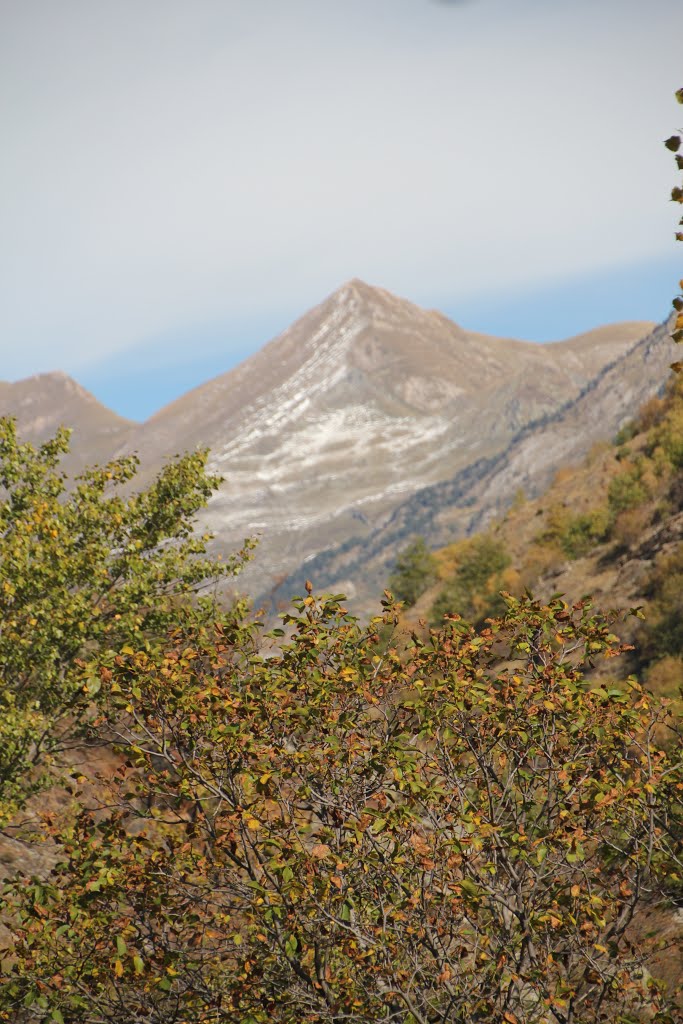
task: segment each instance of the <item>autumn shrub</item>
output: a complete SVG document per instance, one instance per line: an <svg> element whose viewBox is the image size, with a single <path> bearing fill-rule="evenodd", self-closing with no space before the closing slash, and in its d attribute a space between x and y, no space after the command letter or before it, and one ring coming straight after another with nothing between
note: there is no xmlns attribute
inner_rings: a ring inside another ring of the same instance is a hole
<svg viewBox="0 0 683 1024"><path fill-rule="evenodd" d="M4 824L32 791L39 787L57 752L73 745L80 720L88 715L100 684L93 670L102 652L117 650L126 643L152 643L176 621L179 603L192 602L198 613L217 615L216 600L196 603L202 592L239 569L240 557L219 562L207 555L208 537L193 533L195 515L218 484L205 473L206 452L195 452L169 463L149 487L137 493L129 493L137 471L137 459L129 456L86 471L69 488L59 465L69 446L69 431L62 430L38 448L20 442L12 419L0 419L0 746L0 825Z"/></svg>
<svg viewBox="0 0 683 1024"><path fill-rule="evenodd" d="M619 429L614 439L615 446L620 447L624 446L638 434L639 430L639 424L637 420L629 419Z"/></svg>
<svg viewBox="0 0 683 1024"><path fill-rule="evenodd" d="M102 781L101 809L76 809L70 819L45 821L45 832L61 851L61 866L48 880L26 880L5 893L6 914L12 914L14 943L0 982L0 1019L95 1024L141 1021L194 1024L222 1021L295 1024L462 1022L535 1024L675 1019L663 992L644 970L648 955L628 926L638 908L664 890L681 866L675 838L683 782L678 755L658 747L653 733L666 711L632 679L622 688L587 684L582 669L621 650L609 624L583 604L507 599L505 616L479 632L455 620L403 653L373 654L377 627L396 618L395 608L363 628L334 599L308 594L285 619L280 653L260 657L249 622L226 626L182 619L161 648L131 647L100 667L104 717L125 759L121 771Z"/></svg>
<svg viewBox="0 0 683 1024"><path fill-rule="evenodd" d="M676 470L683 470L683 385L679 384L677 392L666 415L658 426L653 432L652 442L654 447L661 449L671 466Z"/></svg>
<svg viewBox="0 0 683 1024"><path fill-rule="evenodd" d="M456 613L476 624L482 624L487 617L496 615L505 608L500 592L504 587L503 573L510 565L511 561L503 543L487 534L482 534L462 542L457 548L455 569L437 597L432 608L431 616L435 623L441 622L444 615Z"/></svg>
<svg viewBox="0 0 683 1024"><path fill-rule="evenodd" d="M423 537L417 537L397 555L395 566L389 578L388 586L399 601L403 602L408 607L414 605L421 595L437 580L437 564Z"/></svg>
<svg viewBox="0 0 683 1024"><path fill-rule="evenodd" d="M537 539L541 545L555 544L567 558L575 559L583 556L607 537L611 526L610 510L603 506L599 506L587 512L574 514L566 506L556 505L549 510L545 526Z"/></svg>
<svg viewBox="0 0 683 1024"><path fill-rule="evenodd" d="M683 543L679 543L673 552L658 559L646 581L645 592L648 599L645 619L639 637L643 653L648 659L653 660L669 655L677 657L683 655Z"/></svg>
<svg viewBox="0 0 683 1024"><path fill-rule="evenodd" d="M560 542L564 552L571 558L577 558L586 554L606 537L609 530L609 515L607 509L600 507L589 512L568 517Z"/></svg>
<svg viewBox="0 0 683 1024"><path fill-rule="evenodd" d="M675 701L679 698L683 699L683 655L666 655L652 663L648 668L646 675L647 687L658 696L670 698Z"/></svg>
<svg viewBox="0 0 683 1024"><path fill-rule="evenodd" d="M620 513L641 505L649 498L650 494L644 475L642 460L627 467L611 479L608 488L608 505L610 514L615 517Z"/></svg>
<svg viewBox="0 0 683 1024"><path fill-rule="evenodd" d="M542 577L555 574L561 569L565 561L562 553L555 544L536 540L525 550L520 570L520 585L522 589L533 589L538 580Z"/></svg>

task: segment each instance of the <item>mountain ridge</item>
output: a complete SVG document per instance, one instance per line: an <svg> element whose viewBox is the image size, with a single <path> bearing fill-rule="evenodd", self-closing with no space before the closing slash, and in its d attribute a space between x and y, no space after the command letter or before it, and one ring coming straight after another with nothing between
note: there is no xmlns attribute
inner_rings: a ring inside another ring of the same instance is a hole
<svg viewBox="0 0 683 1024"><path fill-rule="evenodd" d="M624 357L607 364L576 398L572 398L551 415L529 423L512 440L506 449L493 456L475 461L449 479L420 489L393 510L387 521L368 536L351 538L312 557L300 570L279 583L266 597L272 608L285 599L285 594L302 592L304 579L310 576L322 589L350 590L350 599L363 602L366 611L376 599L390 572L396 552L411 535L423 534L428 544L435 547L477 531L512 503L516 490L522 488L528 497L540 496L556 470L575 463L585 455L591 443L613 436L648 397L664 388L670 357L669 322L664 323L635 345ZM582 437L579 424L590 419L591 403L602 420L601 430L593 429ZM605 397L595 392L616 393L616 384L622 384L619 403L614 403L607 418ZM661 385L653 391L649 383L660 375ZM625 374L625 363L629 360L637 366L628 366ZM366 586L357 586L362 574ZM645 365L649 373L637 373ZM628 392L624 393L627 380L631 381Z"/></svg>
<svg viewBox="0 0 683 1024"><path fill-rule="evenodd" d="M652 327L647 321L607 325L566 340L545 344L498 338L465 329L441 313L424 309L383 289L352 279L294 322L289 328L239 365L177 398L140 425L123 420L61 381L59 409L78 420L74 440L76 465L137 451L141 461L140 485L150 481L169 456L198 447L210 448L209 470L224 480L201 517L200 527L216 532L216 547L226 551L240 547L246 536L260 535L262 543L242 580L253 597L266 594L313 555L381 528L397 506L424 487L436 486L484 460L496 458L527 425L549 416L567 401L573 401L605 366L624 357ZM38 389L49 407L50 390L44 380ZM72 406L63 400L69 390Z"/></svg>

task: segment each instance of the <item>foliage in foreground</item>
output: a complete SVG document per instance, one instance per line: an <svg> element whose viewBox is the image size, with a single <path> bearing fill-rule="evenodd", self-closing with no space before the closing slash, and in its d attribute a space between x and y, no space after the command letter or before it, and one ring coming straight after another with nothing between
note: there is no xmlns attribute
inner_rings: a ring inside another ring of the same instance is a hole
<svg viewBox="0 0 683 1024"><path fill-rule="evenodd" d="M683 293L674 298L672 305L677 314L672 333L673 340L677 343L683 342ZM665 141L665 145L669 151L675 154L676 165L679 172L683 170L683 154L681 150L683 139L680 134L675 134ZM677 185L671 191L671 200L683 206L683 187ZM671 365L677 374L683 372L683 363L678 361ZM679 88L675 94L677 101L683 105L683 88ZM683 231L677 230L675 235L676 241L683 242ZM678 221L679 226L683 226L683 216ZM679 282L682 293L683 291L683 280Z"/></svg>
<svg viewBox="0 0 683 1024"><path fill-rule="evenodd" d="M208 537L193 534L195 516L218 484L205 473L206 452L193 452L168 464L147 491L125 494L137 471L137 458L127 457L87 470L68 491L59 463L69 448L69 431L64 430L38 448L18 440L13 419L0 419L0 736L0 825L4 825L29 794L42 784L42 774L65 745L73 744L79 721L86 717L99 687L96 665L104 651L117 651L125 643L149 646L177 620L179 604L197 595L209 584L238 571L239 557L220 564L207 556ZM216 615L215 601L208 601L204 612Z"/></svg>
<svg viewBox="0 0 683 1024"><path fill-rule="evenodd" d="M61 849L61 866L48 880L13 885L5 896L16 940L0 989L0 1018L10 1021L132 1022L355 1022L561 1024L677 1019L643 968L649 950L635 946L630 926L643 903L655 903L682 870L677 842L683 778L679 755L660 748L657 739L667 712L632 680L624 690L589 687L581 673L596 657L617 655L619 643L589 605L508 599L506 616L478 632L455 620L403 653L375 654L377 619L366 629L348 616L335 598L300 600L278 652L262 657L255 649L255 626L181 623L161 650L130 646L101 668L103 714L97 729L114 737L124 757L97 810L76 807L69 822L47 821L46 830Z"/></svg>

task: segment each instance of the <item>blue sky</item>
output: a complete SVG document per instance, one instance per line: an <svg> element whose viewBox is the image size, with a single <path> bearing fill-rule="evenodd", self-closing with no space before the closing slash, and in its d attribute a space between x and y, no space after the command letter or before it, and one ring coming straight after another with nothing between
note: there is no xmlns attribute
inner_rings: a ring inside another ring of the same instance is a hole
<svg viewBox="0 0 683 1024"><path fill-rule="evenodd" d="M126 0L0 0L0 227L0 378L11 379L61 367L122 413L140 419L187 388L237 363L351 276L357 276L448 314L468 328L540 341L557 339L614 319L663 319L682 269L673 236L677 216L667 197L677 172L661 141L682 125L673 93L680 84L680 0L472 0L460 3L408 0Z"/></svg>

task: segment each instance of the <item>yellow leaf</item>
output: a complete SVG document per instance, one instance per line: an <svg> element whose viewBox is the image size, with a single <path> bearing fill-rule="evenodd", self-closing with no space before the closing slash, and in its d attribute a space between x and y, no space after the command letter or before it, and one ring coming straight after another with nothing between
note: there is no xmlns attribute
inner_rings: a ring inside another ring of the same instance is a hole
<svg viewBox="0 0 683 1024"><path fill-rule="evenodd" d="M260 823L257 819L253 818L249 818L246 823L248 829L253 831L257 831L261 827Z"/></svg>
<svg viewBox="0 0 683 1024"><path fill-rule="evenodd" d="M117 978L121 978L124 972L123 965L121 961L117 959L114 964L114 972Z"/></svg>

